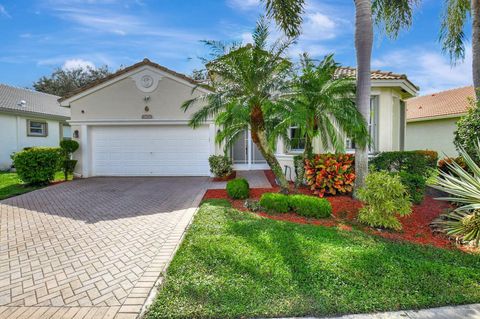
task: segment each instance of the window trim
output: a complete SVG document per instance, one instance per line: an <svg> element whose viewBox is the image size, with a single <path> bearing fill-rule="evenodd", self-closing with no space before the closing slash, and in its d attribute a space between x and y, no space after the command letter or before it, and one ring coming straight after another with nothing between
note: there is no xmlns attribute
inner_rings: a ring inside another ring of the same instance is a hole
<svg viewBox="0 0 480 319"><path fill-rule="evenodd" d="M289 151L291 153L303 153L305 151L305 147L301 148L292 148L290 144ZM288 129L288 135L291 140L292 138L292 129L298 129L298 126L290 126Z"/></svg>
<svg viewBox="0 0 480 319"><path fill-rule="evenodd" d="M378 128L380 120L379 114L380 110L380 95L376 94L371 94L370 99L370 116L367 123L367 127L369 134L371 138L371 144L368 145L368 150L369 154L377 152L378 148L379 140L379 132ZM355 151L355 148L347 148L347 144L348 137L345 137L344 141L345 145L345 150L347 153L351 153ZM355 145L354 141L351 142Z"/></svg>
<svg viewBox="0 0 480 319"><path fill-rule="evenodd" d="M27 136L32 137L48 137L48 123L45 121L37 120L33 120L27 119L27 128L26 126L27 132ZM41 133L32 133L31 130L31 124L33 123L38 123L42 125L43 132Z"/></svg>

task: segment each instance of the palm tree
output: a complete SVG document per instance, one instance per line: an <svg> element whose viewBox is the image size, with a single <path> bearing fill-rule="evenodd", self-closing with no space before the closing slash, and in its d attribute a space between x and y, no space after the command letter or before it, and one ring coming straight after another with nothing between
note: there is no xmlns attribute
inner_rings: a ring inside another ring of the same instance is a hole
<svg viewBox="0 0 480 319"><path fill-rule="evenodd" d="M365 124L370 115L371 75L371 56L373 44L373 21L383 29L388 36L394 38L398 35L400 30L411 25L413 8L420 0L354 0L356 14L355 19L355 41L357 64L357 87L356 100L357 108L364 118ZM300 32L301 18L304 8L304 1L300 0L264 0L269 16L274 18L279 26L288 34L297 34ZM364 185L366 176L368 172L368 152L367 147L357 146L355 154L355 168L357 176L355 182L355 189L358 189ZM288 27L288 23L293 23L293 26ZM296 11L291 9L296 7Z"/></svg>
<svg viewBox="0 0 480 319"><path fill-rule="evenodd" d="M477 0L447 0L447 4L441 26L440 36L443 46L443 50L449 54L452 62L454 63L465 58L465 37L464 28L467 21L468 14L470 14L472 19L472 59L473 83L476 90L476 98L480 101L480 13L480 2Z"/></svg>
<svg viewBox="0 0 480 319"><path fill-rule="evenodd" d="M313 153L312 141L319 136L325 150L332 148L336 151L344 151L344 139L345 135L352 138L359 144L364 146L368 145L368 131L361 115L356 108L354 100L355 92L355 82L348 78L336 78L335 71L339 68L339 64L334 61L333 54L327 56L317 65L305 52L300 59L301 74L294 77L291 104L282 104L287 106L281 117L288 120L282 123L297 127L299 135L305 138L304 158L312 157Z"/></svg>
<svg viewBox="0 0 480 319"><path fill-rule="evenodd" d="M253 43L242 47L236 44L229 46L217 42L207 41L206 44L212 48L214 59L207 64L210 84L214 90L212 92L184 102L182 109L186 110L198 101L206 104L192 116L190 123L191 127L196 127L213 116L216 118L216 123L221 129L217 136L217 142L224 142L227 147L232 144L236 137L246 129L250 129L252 140L256 145L275 175L283 192L288 192L288 183L274 154L274 142L277 133L273 130L275 118L274 116L275 104L280 102L282 94L288 87L288 78L291 71L291 64L283 55L294 39L281 39L267 47L268 27L264 19L260 19L253 33Z"/></svg>

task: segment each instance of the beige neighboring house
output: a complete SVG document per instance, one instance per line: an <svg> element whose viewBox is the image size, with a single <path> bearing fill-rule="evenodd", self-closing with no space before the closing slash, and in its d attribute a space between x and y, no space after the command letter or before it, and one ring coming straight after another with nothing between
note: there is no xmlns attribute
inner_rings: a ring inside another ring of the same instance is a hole
<svg viewBox="0 0 480 319"><path fill-rule="evenodd" d="M190 78L145 59L106 78L93 83L60 100L61 105L71 109L71 124L74 139L79 140L80 148L74 155L78 162L75 173L83 177L102 176L210 176L208 158L211 154L223 154L223 148L214 142L218 129L212 119L194 130L188 126L189 118L201 105L192 108L185 112L180 109L182 103L196 95L208 92L207 88L200 87L193 94L191 90L199 84ZM372 152L403 149L405 138L405 99L415 96L418 88L404 76L386 72L374 71L372 75L372 92L371 115L369 127L374 143L371 148ZM247 129L227 152L232 157L235 169L244 170L266 169L268 166L251 139L250 133ZM302 151L301 139L293 149L286 149L280 140L278 144L277 155L282 165L293 167L293 156ZM348 68L341 68L338 73L354 77L356 69ZM315 144L316 151L320 151L320 143ZM346 140L347 144L352 148L353 142ZM290 134L294 134L295 127L291 127Z"/></svg>
<svg viewBox="0 0 480 319"><path fill-rule="evenodd" d="M449 90L414 98L407 100L407 127L406 150L428 149L438 151L439 157L448 156L457 156L458 154L453 143L456 127L456 123L462 116L466 114L471 105L470 102L475 95L473 86L468 86Z"/></svg>
<svg viewBox="0 0 480 319"><path fill-rule="evenodd" d="M12 162L10 157L13 153L21 150L26 147L41 146L58 146L61 139L71 137L70 128L67 122L70 117L70 110L65 108L61 107L58 101L59 96L52 95L21 88L0 84L0 170L7 170L11 168Z"/></svg>

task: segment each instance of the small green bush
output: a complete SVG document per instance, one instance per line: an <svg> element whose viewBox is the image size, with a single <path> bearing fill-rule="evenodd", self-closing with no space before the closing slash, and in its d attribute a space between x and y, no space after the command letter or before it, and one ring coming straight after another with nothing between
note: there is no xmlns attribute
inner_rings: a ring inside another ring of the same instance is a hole
<svg viewBox="0 0 480 319"><path fill-rule="evenodd" d="M364 202L364 207L360 209L358 217L360 221L373 227L377 227L388 228L396 230L401 230L402 226L396 216L405 216L411 214L411 202L406 188L402 183L399 175L392 175L384 171L371 173L366 177L365 187L358 190L358 198Z"/></svg>
<svg viewBox="0 0 480 319"><path fill-rule="evenodd" d="M234 179L228 182L226 188L228 196L233 199L245 199L249 197L249 185L246 179L241 178L239 179Z"/></svg>
<svg viewBox="0 0 480 319"><path fill-rule="evenodd" d="M209 158L210 172L216 177L226 177L232 174L233 170L233 165L231 160L229 157L221 155L211 155Z"/></svg>
<svg viewBox="0 0 480 319"><path fill-rule="evenodd" d="M64 177L66 182L68 179L68 174L73 173L75 167L77 163L77 160L72 160L72 153L73 153L79 148L79 144L77 141L73 140L62 140L60 143L60 147L62 151L62 153L64 157L62 163L62 169L64 173Z"/></svg>
<svg viewBox="0 0 480 319"><path fill-rule="evenodd" d="M332 211L332 207L329 201L325 198L321 198L305 195L292 195L288 197L289 199L289 204L293 211L302 216L308 217L321 218L325 218L330 216Z"/></svg>
<svg viewBox="0 0 480 319"><path fill-rule="evenodd" d="M56 172L59 168L61 159L62 159L60 148L42 147L32 147L16 153L12 157L13 161L18 175L22 181L28 184L38 185L39 184L47 184L53 180Z"/></svg>
<svg viewBox="0 0 480 319"><path fill-rule="evenodd" d="M402 184L406 187L411 199L414 204L419 204L423 201L425 192L426 184L426 179L423 175L413 174L406 172L397 173L400 177Z"/></svg>
<svg viewBox="0 0 480 319"><path fill-rule="evenodd" d="M265 210L277 213L286 213L290 211L289 196L283 194L277 193L265 193L261 196L260 201L260 206L264 208Z"/></svg>

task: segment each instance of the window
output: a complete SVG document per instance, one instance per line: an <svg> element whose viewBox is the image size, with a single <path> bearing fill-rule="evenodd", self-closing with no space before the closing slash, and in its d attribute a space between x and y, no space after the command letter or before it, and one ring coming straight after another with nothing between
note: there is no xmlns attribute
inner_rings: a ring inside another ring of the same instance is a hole
<svg viewBox="0 0 480 319"><path fill-rule="evenodd" d="M371 140L369 147L369 152L373 153L377 150L378 142L378 132L379 110L379 102L378 96L371 96L370 103L370 116L368 120L368 130ZM355 148L355 143L353 139L347 137L345 141L345 146L347 151L353 151Z"/></svg>
<svg viewBox="0 0 480 319"><path fill-rule="evenodd" d="M289 131L289 135L291 140L291 145L290 150L293 151L303 151L305 148L305 135L301 136L299 127L291 127Z"/></svg>
<svg viewBox="0 0 480 319"><path fill-rule="evenodd" d="M43 122L28 120L27 121L27 136L46 137L48 134L48 128L47 123Z"/></svg>

